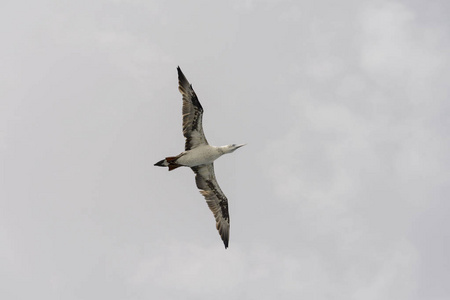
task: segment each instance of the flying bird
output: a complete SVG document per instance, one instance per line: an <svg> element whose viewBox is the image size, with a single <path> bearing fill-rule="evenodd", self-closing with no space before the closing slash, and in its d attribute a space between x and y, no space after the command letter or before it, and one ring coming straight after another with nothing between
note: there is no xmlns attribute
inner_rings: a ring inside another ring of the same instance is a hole
<svg viewBox="0 0 450 300"><path fill-rule="evenodd" d="M153 165L167 168L170 171L183 166L191 168L195 174L196 185L205 199L216 220L216 227L226 248L228 248L230 227L230 221L227 198L218 185L215 175L213 162L220 157L225 154L231 153L246 144L232 144L224 146L213 146L209 145L204 134L202 123L203 109L193 88L184 75L179 67L177 67L178 74L179 90L182 95L183 104L182 108L183 124L183 134L185 138L185 151L176 156L167 157Z"/></svg>

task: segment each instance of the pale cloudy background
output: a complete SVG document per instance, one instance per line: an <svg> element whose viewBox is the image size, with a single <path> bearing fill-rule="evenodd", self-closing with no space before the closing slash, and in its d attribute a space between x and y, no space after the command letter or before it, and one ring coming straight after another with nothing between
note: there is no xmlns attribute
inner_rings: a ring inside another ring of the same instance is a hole
<svg viewBox="0 0 450 300"><path fill-rule="evenodd" d="M2 1L0 5L0 164L0 299L414 299L439 300L450 299L450 116L450 1L319 0L313 1ZM188 168L170 172L152 165L161 158L181 152L184 142L181 132L181 97L177 90L177 64L193 84L205 109L205 132L211 144L248 143L246 147L216 161L216 175L230 201L231 227L230 247L226 251L214 227L214 219L195 186L193 173Z"/></svg>

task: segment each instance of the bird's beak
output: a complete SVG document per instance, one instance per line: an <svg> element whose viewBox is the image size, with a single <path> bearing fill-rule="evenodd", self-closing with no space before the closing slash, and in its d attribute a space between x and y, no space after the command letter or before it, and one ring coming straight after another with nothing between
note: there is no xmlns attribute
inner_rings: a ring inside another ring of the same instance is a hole
<svg viewBox="0 0 450 300"><path fill-rule="evenodd" d="M237 149L241 147L247 145L245 144L239 144L241 145L237 145L236 148Z"/></svg>

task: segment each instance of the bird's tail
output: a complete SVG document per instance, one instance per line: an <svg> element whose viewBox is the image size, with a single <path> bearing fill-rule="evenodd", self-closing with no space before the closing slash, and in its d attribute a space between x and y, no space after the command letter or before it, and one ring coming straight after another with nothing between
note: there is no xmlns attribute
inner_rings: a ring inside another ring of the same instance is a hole
<svg viewBox="0 0 450 300"><path fill-rule="evenodd" d="M161 160L154 164L154 166L156 166L165 167L169 165L169 164L166 159L162 159L164 160Z"/></svg>
<svg viewBox="0 0 450 300"><path fill-rule="evenodd" d="M164 167L168 167L169 172L170 171L175 169L181 166L175 162L178 157L179 156L174 156L176 157L166 157L165 159L161 160L154 164L154 166Z"/></svg>

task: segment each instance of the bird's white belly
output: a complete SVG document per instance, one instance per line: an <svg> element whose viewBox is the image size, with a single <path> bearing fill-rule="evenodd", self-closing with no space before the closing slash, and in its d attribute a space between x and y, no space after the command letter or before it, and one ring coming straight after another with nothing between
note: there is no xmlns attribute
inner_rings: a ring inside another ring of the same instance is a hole
<svg viewBox="0 0 450 300"><path fill-rule="evenodd" d="M198 147L194 149L186 151L176 162L177 163L186 166L191 167L211 163L223 154L217 150L217 148L208 145L204 146Z"/></svg>

